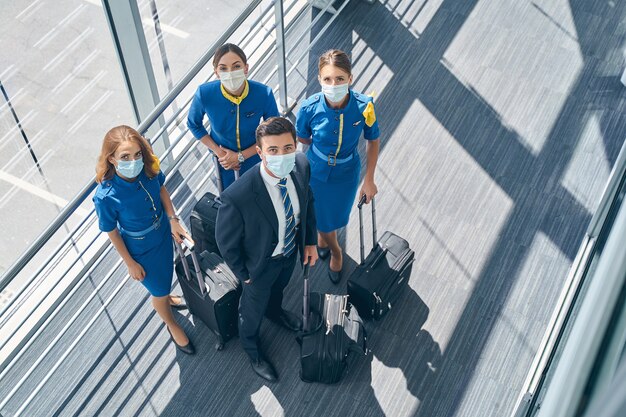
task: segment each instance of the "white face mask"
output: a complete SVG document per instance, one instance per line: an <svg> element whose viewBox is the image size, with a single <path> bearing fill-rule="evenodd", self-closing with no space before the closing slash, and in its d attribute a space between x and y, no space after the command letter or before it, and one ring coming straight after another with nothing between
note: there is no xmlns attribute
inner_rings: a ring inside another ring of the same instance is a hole
<svg viewBox="0 0 626 417"><path fill-rule="evenodd" d="M243 84L246 79L246 76L243 69L233 71L229 72L219 72L220 80L226 89L233 92L239 89Z"/></svg>
<svg viewBox="0 0 626 417"><path fill-rule="evenodd" d="M280 155L265 155L266 166L276 177L281 178L285 178L292 171L295 166L295 162L296 152Z"/></svg>
<svg viewBox="0 0 626 417"><path fill-rule="evenodd" d="M336 103L341 102L348 93L349 88L349 84L347 82L346 84L336 85L328 85L322 84L322 92L327 99L331 102Z"/></svg>

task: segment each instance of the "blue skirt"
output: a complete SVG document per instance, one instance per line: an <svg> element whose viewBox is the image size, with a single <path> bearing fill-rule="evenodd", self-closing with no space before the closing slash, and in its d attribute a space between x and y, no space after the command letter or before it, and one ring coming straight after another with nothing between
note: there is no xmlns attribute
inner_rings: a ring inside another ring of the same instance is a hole
<svg viewBox="0 0 626 417"><path fill-rule="evenodd" d="M132 258L142 266L145 272L145 277L141 282L153 297L162 297L170 294L173 275L173 239L171 235L171 228L167 218L158 229L151 231L140 239L130 237L122 234L123 239Z"/></svg>
<svg viewBox="0 0 626 417"><path fill-rule="evenodd" d="M316 221L318 231L325 233L331 232L347 225L357 192L360 179L360 160L357 152L352 160L332 167L328 165L327 161L323 160L309 150L307 155L311 168L310 186L313 192Z"/></svg>

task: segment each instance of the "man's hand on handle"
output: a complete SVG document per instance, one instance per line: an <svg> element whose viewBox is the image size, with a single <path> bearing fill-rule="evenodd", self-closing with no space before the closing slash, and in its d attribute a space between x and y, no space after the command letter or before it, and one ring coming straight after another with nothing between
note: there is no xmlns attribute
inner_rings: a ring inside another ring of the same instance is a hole
<svg viewBox="0 0 626 417"><path fill-rule="evenodd" d="M308 245L304 247L303 261L304 265L314 266L318 258L317 248L316 245Z"/></svg>

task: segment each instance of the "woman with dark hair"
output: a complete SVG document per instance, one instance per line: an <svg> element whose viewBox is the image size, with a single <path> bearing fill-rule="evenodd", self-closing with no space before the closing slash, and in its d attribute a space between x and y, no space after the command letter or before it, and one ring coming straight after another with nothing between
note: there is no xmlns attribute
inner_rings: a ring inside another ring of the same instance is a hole
<svg viewBox="0 0 626 417"><path fill-rule="evenodd" d="M247 59L243 51L235 44L225 44L216 51L213 61L214 72L218 79L199 86L192 101L188 116L188 126L196 138L204 143L219 159L221 175L224 189L234 181L234 170L239 170L241 174L260 161L256 151L255 130L262 118L266 120L271 117L278 116L278 110L272 90L264 84L247 79L248 69ZM210 134L203 125L204 115L208 116L211 130Z"/></svg>
<svg viewBox="0 0 626 417"><path fill-rule="evenodd" d="M361 165L357 145L362 133L367 142L366 151L367 158L366 171L359 195L365 197L368 204L377 192L374 176L379 150L379 129L374 110L373 99L368 96L355 92L349 88L352 82L351 63L346 53L339 50L329 50L320 57L318 66L319 72L318 77L322 91L311 96L302 103L296 119L296 130L299 141L310 145L307 155L311 168L310 184L315 198L315 210L317 221L319 256L325 259L330 253L329 277L333 283L339 283L343 261L342 251L337 239L337 229L347 225L351 209L354 202L360 180Z"/></svg>
<svg viewBox="0 0 626 417"><path fill-rule="evenodd" d="M99 184L93 199L98 217L100 230L106 233L127 267L130 277L142 283L152 296L153 307L165 323L172 339L178 349L187 354L193 354L195 350L193 345L173 316L171 309L186 309L181 297L170 295L173 272L173 238L180 242L185 238L192 239L179 222L169 194L164 185L165 177L160 170L159 162L146 139L130 127L122 125L111 129L105 136L96 169L96 180Z"/></svg>

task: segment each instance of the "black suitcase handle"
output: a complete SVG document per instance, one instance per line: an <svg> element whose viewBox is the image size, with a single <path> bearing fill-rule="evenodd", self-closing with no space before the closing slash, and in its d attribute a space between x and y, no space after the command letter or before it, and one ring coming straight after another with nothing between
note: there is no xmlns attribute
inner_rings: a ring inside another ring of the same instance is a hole
<svg viewBox="0 0 626 417"><path fill-rule="evenodd" d="M359 212L359 218L360 252L361 264L364 264L365 258L364 242L363 229L363 218L362 207L365 203L366 197L364 194L360 199L357 205ZM372 248L376 247L377 243L377 234L376 217L375 200L374 198L371 199L372 217L372 221L373 241Z"/></svg>
<svg viewBox="0 0 626 417"><path fill-rule="evenodd" d="M212 155L212 159L213 159L216 178L217 179L218 197L223 191L223 186L222 179L219 162L217 155L211 151L210 151ZM235 170L234 173L235 177L235 181L237 181L238 180L240 175L239 170Z"/></svg>
<svg viewBox="0 0 626 417"><path fill-rule="evenodd" d="M208 294L209 290L206 285L202 278L203 274L193 246L190 246L185 244L191 255L192 260L196 274L197 279L201 294L204 295ZM174 243L179 254L187 280L189 281L191 280L191 276L187 262L185 256L183 246L174 239Z"/></svg>
<svg viewBox="0 0 626 417"><path fill-rule="evenodd" d="M303 311L303 323L301 335L317 332L323 325L323 320L320 319L315 328L311 331L311 323L310 319L311 317L310 298L309 275L310 267L308 264L304 266L303 274L304 280Z"/></svg>
<svg viewBox="0 0 626 417"><path fill-rule="evenodd" d="M309 271L310 267L308 264L304 266L304 274L303 272L304 280L304 284L303 307L303 331L308 333L309 329L310 304L309 303L310 299L309 295Z"/></svg>

